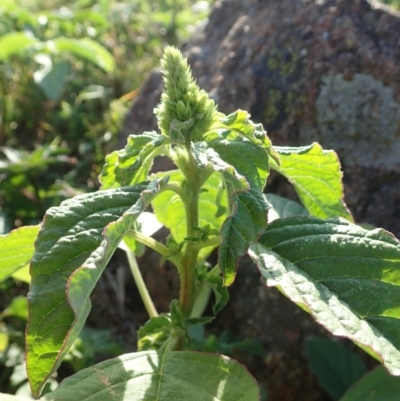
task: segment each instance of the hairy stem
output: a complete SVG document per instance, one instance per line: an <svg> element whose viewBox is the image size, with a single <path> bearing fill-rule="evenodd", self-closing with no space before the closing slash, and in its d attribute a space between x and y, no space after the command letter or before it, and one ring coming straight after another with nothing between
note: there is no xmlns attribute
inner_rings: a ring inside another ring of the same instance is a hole
<svg viewBox="0 0 400 401"><path fill-rule="evenodd" d="M130 250L126 250L127 257L132 274L140 295L147 311L150 317L151 318L159 316L155 307L149 294L141 273L138 266L134 253Z"/></svg>
<svg viewBox="0 0 400 401"><path fill-rule="evenodd" d="M137 231L129 231L129 236L139 242L148 247L152 249L163 256L168 256L169 254L169 249L164 245L159 242L153 238L145 235Z"/></svg>
<svg viewBox="0 0 400 401"><path fill-rule="evenodd" d="M180 301L181 310L186 317L189 317L195 300L195 266L199 250L195 243L187 240L185 252L182 259L180 273L181 284ZM198 228L199 222L198 207L200 188L198 181L191 179L187 184L187 188L189 196L188 200L185 204L186 214L186 236L196 236L196 228Z"/></svg>

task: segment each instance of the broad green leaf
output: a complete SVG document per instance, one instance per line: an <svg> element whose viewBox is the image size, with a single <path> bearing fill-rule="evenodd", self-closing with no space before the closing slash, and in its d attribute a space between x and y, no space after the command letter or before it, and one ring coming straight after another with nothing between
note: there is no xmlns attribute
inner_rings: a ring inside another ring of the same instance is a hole
<svg viewBox="0 0 400 401"><path fill-rule="evenodd" d="M82 371L63 381L55 391L43 397L43 401L87 401L91 400L102 401L165 401L169 400L212 401L259 401L259 390L255 381L244 367L226 356L189 351L171 352L161 350L157 351L145 351L126 355L100 363Z"/></svg>
<svg viewBox="0 0 400 401"><path fill-rule="evenodd" d="M21 227L10 232L9 234L0 236L0 282L11 276L20 269L28 264L30 261L34 252L34 243L37 237L40 227L39 225L35 226L31 226Z"/></svg>
<svg viewBox="0 0 400 401"><path fill-rule="evenodd" d="M238 174L244 177L251 186L257 188L261 191L264 189L269 172L268 154L261 146L257 145L246 139L239 138L235 140L217 139L210 142L207 145L215 150L223 161L234 167Z"/></svg>
<svg viewBox="0 0 400 401"><path fill-rule="evenodd" d="M379 366L361 378L353 387L352 386L340 400L341 401L398 401L400 392L400 378L392 376L381 366Z"/></svg>
<svg viewBox="0 0 400 401"><path fill-rule="evenodd" d="M13 32L0 37L0 61L6 61L12 56L27 50L28 48L37 43L38 43L38 39L32 36L26 34L22 32Z"/></svg>
<svg viewBox="0 0 400 401"><path fill-rule="evenodd" d="M53 207L47 211L42 228L37 239L35 252L31 265L32 282L28 296L30 312L26 334L27 350L27 368L32 390L35 395L39 393L47 379L58 366L63 356L77 337L82 328L90 309L90 293L119 243L134 223L137 217L147 206L164 184L166 180L158 180L150 183L102 191L78 196L64 202L58 207Z"/></svg>
<svg viewBox="0 0 400 401"><path fill-rule="evenodd" d="M272 222L257 244L251 247L250 254L257 264L268 286L276 286L289 298L311 314L316 320L335 335L347 337L383 362L391 374L400 375L400 243L392 234L380 229L369 231L341 219L322 220L314 217L293 217Z"/></svg>
<svg viewBox="0 0 400 401"><path fill-rule="evenodd" d="M153 159L164 151L163 146L168 142L168 138L154 132L145 132L141 135L133 135L129 136L127 145L124 149L113 152L107 156L101 174L99 178L102 184L102 189L116 188L123 186L132 185L141 182L145 180L151 167Z"/></svg>
<svg viewBox="0 0 400 401"><path fill-rule="evenodd" d="M72 39L64 37L60 37L53 40L54 45L59 52L68 52L76 56L86 59L99 67L109 73L113 72L115 68L115 63L114 58L110 52L107 49L97 42L89 38L79 39Z"/></svg>
<svg viewBox="0 0 400 401"><path fill-rule="evenodd" d="M185 209L182 200L175 192L169 191L165 191L152 200L152 204L153 210L158 220L170 230L173 237L179 243L185 239L186 235L186 220ZM210 226L211 229L219 230L226 216L223 214L217 217L219 207L226 208L226 199L222 199L219 206L217 200L219 193L219 187L221 179L219 174L212 174L205 183L199 198L199 223L200 227ZM165 176L167 173L170 178L168 182L181 182L183 178L183 174L177 170L166 173L160 173L156 176ZM200 255L204 259L212 251L213 247L202 248Z"/></svg>
<svg viewBox="0 0 400 401"><path fill-rule="evenodd" d="M312 372L317 378L319 383L329 394L333 400L337 400L358 380L367 372L366 367L360 356L355 353L350 351L344 344L325 338L312 338L306 341L306 354L308 358Z"/></svg>
<svg viewBox="0 0 400 401"><path fill-rule="evenodd" d="M220 173L228 195L228 209L229 213L221 228L222 241L219 247L219 266L224 276L224 285L228 286L232 284L235 278L238 260L247 253L248 247L255 242L267 226L267 219L268 205L261 192L264 187L269 168L267 154L265 150L246 139L239 138L229 141L225 139L215 139L208 144L204 142L193 144L191 149L193 157L198 166L202 168L211 168L215 171Z"/></svg>
<svg viewBox="0 0 400 401"><path fill-rule="evenodd" d="M274 147L275 151L279 154L280 162L279 167L271 158L271 167L286 177L294 186L303 204L311 215L323 218L342 217L352 222L353 219L343 200L342 172L337 155L333 150L324 150L317 142L311 145L297 148L285 147Z"/></svg>
<svg viewBox="0 0 400 401"><path fill-rule="evenodd" d="M297 202L288 199L274 194L263 194L269 204L270 208L268 212L268 219L269 223L279 218L284 218L293 216L297 216L308 215L307 211L302 205Z"/></svg>

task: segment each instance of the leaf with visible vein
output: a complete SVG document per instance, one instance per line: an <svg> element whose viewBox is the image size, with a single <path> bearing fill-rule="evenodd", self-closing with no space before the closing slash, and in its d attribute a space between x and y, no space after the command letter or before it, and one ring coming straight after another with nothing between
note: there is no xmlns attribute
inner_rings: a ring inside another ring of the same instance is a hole
<svg viewBox="0 0 400 401"><path fill-rule="evenodd" d="M166 180L158 180L140 185L108 190L82 195L63 202L60 206L49 209L45 216L43 224L36 243L36 248L31 265L32 282L28 296L29 304L29 319L26 333L27 353L27 369L32 391L36 396L40 392L46 380L58 366L62 358L82 328L90 309L90 294L94 286L121 240L134 223L139 214L145 209L155 195L160 191Z"/></svg>
<svg viewBox="0 0 400 401"><path fill-rule="evenodd" d="M163 146L168 142L168 138L154 132L145 132L141 135L129 135L128 142L125 148L118 151L113 152L107 156L101 174L99 178L102 185L102 189L117 188L123 186L133 185L146 180L154 158L163 152Z"/></svg>
<svg viewBox="0 0 400 401"><path fill-rule="evenodd" d="M286 177L293 184L303 204L311 215L323 218L342 217L352 222L353 219L343 200L343 196L342 173L339 160L336 153L331 150L324 150L317 142L311 145L297 148L285 147L274 147L275 151L279 154L280 162L279 167L271 158L271 167Z"/></svg>
<svg viewBox="0 0 400 401"><path fill-rule="evenodd" d="M341 219L324 220L313 217L295 217L273 221L257 243L250 248L250 255L256 262L268 286L276 286L293 301L306 310L321 324L335 335L347 337L380 360L392 374L400 376L400 242L389 233L380 229L369 231Z"/></svg>
<svg viewBox="0 0 400 401"><path fill-rule="evenodd" d="M182 351L168 352L164 350L158 351L146 351L123 355L117 358L111 359L83 370L64 380L55 391L44 396L42 401L87 401L91 400L102 401L128 400L141 401L187 400L194 401L259 401L259 390L256 382L244 367L235 361L225 356L191 351Z"/></svg>
<svg viewBox="0 0 400 401"><path fill-rule="evenodd" d="M221 173L228 193L229 215L222 225L221 231L222 241L219 247L219 266L224 276L224 285L228 286L234 282L239 258L246 254L249 246L255 242L267 226L267 219L268 205L262 194L261 190L265 184L265 180L268 173L268 159L264 150L258 147L248 140L231 141L225 144L225 138L220 141L215 140L211 143L222 153L220 155L211 145L204 142L192 144L191 152L198 167L205 168L210 168ZM238 158L237 149L241 149L246 157ZM250 156L251 150L254 150L254 160ZM254 149L259 149L261 153L257 153ZM230 147L233 151L231 155L229 151Z"/></svg>
<svg viewBox="0 0 400 401"><path fill-rule="evenodd" d="M261 123L255 124L250 118L250 114L246 111L240 109L226 116L222 113L219 113L216 117L208 132L204 134L204 140L208 142L222 135L230 139L234 139L240 136L245 138L267 149L271 147L271 143Z"/></svg>
<svg viewBox="0 0 400 401"><path fill-rule="evenodd" d="M21 227L10 232L9 234L0 236L0 282L11 276L19 270L29 264L30 261L34 252L34 243L37 237L40 228L39 224L35 226L31 226Z"/></svg>

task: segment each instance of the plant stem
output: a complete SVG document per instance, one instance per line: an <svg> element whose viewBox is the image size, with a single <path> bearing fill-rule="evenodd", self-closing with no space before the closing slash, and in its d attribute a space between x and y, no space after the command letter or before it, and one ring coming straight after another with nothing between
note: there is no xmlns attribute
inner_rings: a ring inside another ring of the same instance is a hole
<svg viewBox="0 0 400 401"><path fill-rule="evenodd" d="M215 246L220 244L222 240L222 237L218 236L212 238L210 238L203 242L198 243L197 246L199 250L210 246Z"/></svg>
<svg viewBox="0 0 400 401"><path fill-rule="evenodd" d="M145 235L137 231L130 231L129 234L130 237L147 246L157 252L163 256L168 256L169 254L169 249L164 245L159 242L153 238Z"/></svg>
<svg viewBox="0 0 400 401"><path fill-rule="evenodd" d="M140 295L147 311L150 317L150 318L157 317L158 315L157 311L148 292L147 288L145 284L141 273L138 266L134 253L130 250L126 250L128 261L132 274Z"/></svg>
<svg viewBox="0 0 400 401"><path fill-rule="evenodd" d="M187 195L178 184L172 182L165 185L164 184L163 191L163 192L169 190L176 193L182 200L184 202L186 201Z"/></svg>
<svg viewBox="0 0 400 401"><path fill-rule="evenodd" d="M180 273L181 286L180 299L180 304L183 315L189 318L195 299L195 266L199 250L195 243L187 240L185 252L182 259ZM195 228L197 228L199 223L198 208L199 197L200 189L198 180L192 179L187 182L187 188L189 195L189 201L185 203L186 215L186 236L195 236L196 234Z"/></svg>

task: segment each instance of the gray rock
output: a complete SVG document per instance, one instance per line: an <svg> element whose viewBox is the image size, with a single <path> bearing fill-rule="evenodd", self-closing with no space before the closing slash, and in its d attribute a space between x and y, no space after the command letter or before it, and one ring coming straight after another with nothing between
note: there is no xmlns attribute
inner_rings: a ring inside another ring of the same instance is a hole
<svg viewBox="0 0 400 401"><path fill-rule="evenodd" d="M357 221L384 227L400 238L400 15L375 2L362 0L231 0L218 2L211 13L208 23L183 46L198 82L218 102L220 111L228 113L240 108L250 111L254 120L263 123L275 145L303 145L315 141L338 152L344 170L345 198ZM242 359L247 363L269 392L271 400L322 400L323 396L309 372L302 352L304 339L309 335L322 332L306 314L294 307L276 291L262 289L257 271L246 261L242 266L232 292L232 302L222 314L218 326L233 329L238 337L259 338L268 351L267 358ZM125 121L120 137L120 146L124 145L127 135L156 128L153 110L159 100L161 84L160 72L155 71L144 85ZM294 195L283 179L273 174L268 184L277 194Z"/></svg>

